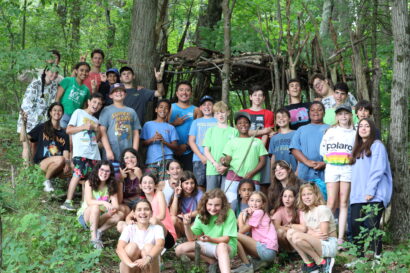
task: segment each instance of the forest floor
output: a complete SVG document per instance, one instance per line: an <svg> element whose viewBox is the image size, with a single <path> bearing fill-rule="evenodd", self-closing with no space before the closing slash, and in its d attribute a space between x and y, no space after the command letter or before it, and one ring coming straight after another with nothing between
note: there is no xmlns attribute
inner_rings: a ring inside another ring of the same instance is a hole
<svg viewBox="0 0 410 273"><path fill-rule="evenodd" d="M42 191L43 176L37 167L25 168L20 157L21 149L17 133L15 133L16 123L16 117L2 114L0 118L0 206L1 220L4 239L2 243L3 259L0 268L7 272L119 272L118 267L119 260L115 252L115 248L119 235L116 230L112 229L104 234L103 239L105 247L102 251L92 249L89 243L89 233L82 229L78 223L75 213L62 210L59 207L65 199L67 184L65 180L58 180L56 191L51 194ZM191 265L184 264L177 259L173 250L168 250L163 256L163 266L161 272L165 273L176 272L204 272L206 267L196 268ZM280 253L278 258L272 266L260 272L300 272L301 262L300 258L296 255L290 258ZM333 272L353 272L346 269L343 265L354 258L344 253L339 253ZM80 203L80 192L77 192L75 202L78 207ZM234 268L240 265L240 261L237 257L232 263Z"/></svg>

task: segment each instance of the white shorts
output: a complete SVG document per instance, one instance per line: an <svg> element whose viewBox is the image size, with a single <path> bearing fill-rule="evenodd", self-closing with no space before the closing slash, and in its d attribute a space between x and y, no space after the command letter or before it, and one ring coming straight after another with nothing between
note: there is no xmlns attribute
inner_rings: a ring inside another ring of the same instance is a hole
<svg viewBox="0 0 410 273"><path fill-rule="evenodd" d="M330 237L326 240L321 240L322 252L322 256L325 257L329 257L333 258L336 256L337 252L337 238L335 237Z"/></svg>
<svg viewBox="0 0 410 273"><path fill-rule="evenodd" d="M351 165L345 164L347 165L338 165L326 164L325 173L325 181L326 183L331 182L337 182L341 181L346 182L351 182L351 179L352 169Z"/></svg>

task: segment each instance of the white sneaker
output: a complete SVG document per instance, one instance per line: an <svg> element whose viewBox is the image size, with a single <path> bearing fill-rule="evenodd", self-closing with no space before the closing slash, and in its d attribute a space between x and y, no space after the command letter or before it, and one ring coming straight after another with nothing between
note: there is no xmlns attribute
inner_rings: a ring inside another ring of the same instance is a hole
<svg viewBox="0 0 410 273"><path fill-rule="evenodd" d="M47 181L46 179L43 183L44 187L44 191L47 192L53 192L54 190L53 185L52 187L51 181L47 179Z"/></svg>

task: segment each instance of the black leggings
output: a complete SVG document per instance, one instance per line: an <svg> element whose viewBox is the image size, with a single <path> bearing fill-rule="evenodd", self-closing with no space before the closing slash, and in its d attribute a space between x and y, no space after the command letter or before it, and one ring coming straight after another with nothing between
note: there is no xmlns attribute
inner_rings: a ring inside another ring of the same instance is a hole
<svg viewBox="0 0 410 273"><path fill-rule="evenodd" d="M374 228L379 229L380 225L380 221L384 210L383 202L373 202L371 203L359 203L350 205L351 211L351 218L350 220L352 237L354 243L359 249L360 256L363 257L364 255L364 242L359 243L359 241L367 240L370 231ZM368 250L374 251L375 255L380 255L382 248L382 236L377 236L371 243ZM376 216L372 210L372 213L366 213L362 210L365 205L372 205L378 207L379 210ZM362 227L366 228L365 235L361 240L356 238L360 233L360 228ZM358 219L365 217L365 216L369 217L362 221L355 221Z"/></svg>

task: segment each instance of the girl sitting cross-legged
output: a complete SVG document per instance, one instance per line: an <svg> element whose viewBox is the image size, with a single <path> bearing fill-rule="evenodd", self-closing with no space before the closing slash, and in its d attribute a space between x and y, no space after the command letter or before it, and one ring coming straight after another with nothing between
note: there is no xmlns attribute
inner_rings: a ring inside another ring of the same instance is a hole
<svg viewBox="0 0 410 273"><path fill-rule="evenodd" d="M121 260L120 267L120 273L136 272L155 273L160 272L159 263L160 254L164 247L164 233L162 227L158 225L153 225L150 220L153 214L153 211L150 202L145 199L141 199L137 201L132 212L131 211L133 224L126 226L119 239L116 251Z"/></svg>
<svg viewBox="0 0 410 273"><path fill-rule="evenodd" d="M188 214L184 215L184 227L188 242L178 245L175 250L177 256L187 255L190 259L194 259L195 253L195 239L201 247L201 259L209 264L208 272L217 272L218 265L221 273L230 273L230 259L236 255L237 249L237 226L234 212L230 209L228 201L222 190L216 188L204 194L200 201L198 208L198 214L191 228L191 216Z"/></svg>
<svg viewBox="0 0 410 273"><path fill-rule="evenodd" d="M243 211L241 213L238 218L238 224L239 228L238 237L238 254L244 264L232 272L253 272L267 266L275 257L278 250L278 242L275 228L269 216L267 197L263 192L257 191L251 194L248 203L249 207ZM253 263L253 267L246 255L250 255L254 258ZM252 235L251 237L246 235L249 231Z"/></svg>
<svg viewBox="0 0 410 273"><path fill-rule="evenodd" d="M319 270L321 272L332 272L333 267L337 250L337 240L336 227L332 211L326 206L322 195L319 189L315 183L309 182L300 187L298 198L298 206L302 213L303 220L305 224L304 230L300 231L293 228L289 229L287 233L287 238L290 243L299 254L303 260L304 264L302 268L303 272L311 272Z"/></svg>

